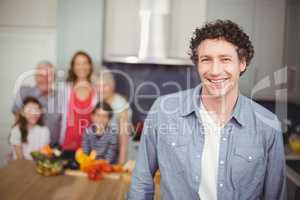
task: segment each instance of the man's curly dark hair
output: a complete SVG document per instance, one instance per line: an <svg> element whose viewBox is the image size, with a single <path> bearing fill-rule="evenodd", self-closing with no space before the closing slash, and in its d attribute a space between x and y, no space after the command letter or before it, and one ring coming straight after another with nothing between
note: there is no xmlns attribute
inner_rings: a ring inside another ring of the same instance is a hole
<svg viewBox="0 0 300 200"><path fill-rule="evenodd" d="M224 39L237 47L237 52L240 60L245 59L247 67L250 63L250 62L254 55L254 48L250 40L248 35L235 23L229 20L217 20L206 24L201 28L196 28L194 32L193 36L190 41L190 49L191 51L189 55L193 63L196 65L198 64L198 58L197 49L201 42L207 39ZM240 74L244 73L244 71Z"/></svg>

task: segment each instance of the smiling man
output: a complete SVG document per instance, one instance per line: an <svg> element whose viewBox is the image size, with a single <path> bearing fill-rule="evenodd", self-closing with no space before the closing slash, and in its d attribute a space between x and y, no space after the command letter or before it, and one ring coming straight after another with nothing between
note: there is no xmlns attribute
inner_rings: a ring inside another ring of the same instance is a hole
<svg viewBox="0 0 300 200"><path fill-rule="evenodd" d="M128 195L128 199L153 199L154 190L153 177L158 168L161 174L160 191L161 199L166 200L200 199L205 200L255 200L259 199L272 200L281 200L285 198L285 163L281 129L279 121L275 115L241 94L239 90L239 78L246 70L254 54L254 49L248 35L236 24L231 21L218 20L205 25L200 29L196 29L190 43L191 58L197 68L202 84L195 88L158 98L153 105L146 119L135 169L132 176L132 184Z"/></svg>

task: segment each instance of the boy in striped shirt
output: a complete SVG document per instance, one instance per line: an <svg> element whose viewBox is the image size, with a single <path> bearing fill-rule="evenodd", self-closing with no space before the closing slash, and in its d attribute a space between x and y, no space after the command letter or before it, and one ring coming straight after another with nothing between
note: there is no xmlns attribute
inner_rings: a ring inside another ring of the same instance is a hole
<svg viewBox="0 0 300 200"><path fill-rule="evenodd" d="M112 117L112 109L107 103L103 102L99 102L95 107L92 112L92 116L91 117L92 123L89 127L85 129L82 142L82 148L85 154L89 154L92 150L96 150L97 154L97 159L104 159L111 163L115 163L117 155L118 147L118 138L116 133L112 129L109 125L109 123Z"/></svg>

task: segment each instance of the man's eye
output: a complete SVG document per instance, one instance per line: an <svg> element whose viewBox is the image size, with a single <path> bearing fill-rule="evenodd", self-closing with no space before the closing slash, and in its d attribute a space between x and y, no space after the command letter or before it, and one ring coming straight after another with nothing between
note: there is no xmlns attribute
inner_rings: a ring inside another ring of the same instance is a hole
<svg viewBox="0 0 300 200"><path fill-rule="evenodd" d="M201 59L201 62L206 62L210 60L206 58L205 59Z"/></svg>
<svg viewBox="0 0 300 200"><path fill-rule="evenodd" d="M223 58L222 60L225 62L230 62L232 60L229 58Z"/></svg>

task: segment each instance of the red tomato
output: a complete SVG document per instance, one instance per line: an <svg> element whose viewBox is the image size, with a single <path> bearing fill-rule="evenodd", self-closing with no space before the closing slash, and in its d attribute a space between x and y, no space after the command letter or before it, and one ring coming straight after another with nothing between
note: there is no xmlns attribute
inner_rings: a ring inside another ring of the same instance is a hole
<svg viewBox="0 0 300 200"><path fill-rule="evenodd" d="M102 172L104 172L108 173L113 171L112 166L108 164L102 164L100 168Z"/></svg>

